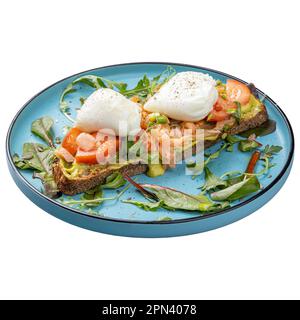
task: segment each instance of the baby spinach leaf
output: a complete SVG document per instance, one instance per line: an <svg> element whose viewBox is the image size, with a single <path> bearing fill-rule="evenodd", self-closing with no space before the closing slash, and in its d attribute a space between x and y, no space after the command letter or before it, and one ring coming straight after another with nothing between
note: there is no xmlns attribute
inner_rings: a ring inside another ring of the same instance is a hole
<svg viewBox="0 0 300 320"><path fill-rule="evenodd" d="M48 116L44 116L32 122L31 128L31 132L38 136L39 137L46 142L49 146L54 147L53 141L53 137L51 131L52 127L54 123L53 119Z"/></svg>
<svg viewBox="0 0 300 320"><path fill-rule="evenodd" d="M251 194L260 190L260 185L259 181L256 176L252 176L248 178L245 177L242 181L241 181L234 184L226 188L212 193L211 196L212 199L217 201L221 201L225 200L232 201L245 197Z"/></svg>

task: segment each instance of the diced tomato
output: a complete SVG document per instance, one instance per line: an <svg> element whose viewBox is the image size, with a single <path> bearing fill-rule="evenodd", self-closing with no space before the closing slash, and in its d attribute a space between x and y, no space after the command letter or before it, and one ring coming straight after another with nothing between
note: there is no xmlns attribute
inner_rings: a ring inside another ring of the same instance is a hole
<svg viewBox="0 0 300 320"><path fill-rule="evenodd" d="M235 80L229 79L228 81L227 79L226 87L227 99L232 102L238 101L239 102L243 105L248 103L250 99L251 93L250 89L244 84L240 82Z"/></svg>
<svg viewBox="0 0 300 320"><path fill-rule="evenodd" d="M208 116L207 119L208 122L216 122L225 120L229 118L230 116L226 111L222 109L219 111L213 109Z"/></svg>
<svg viewBox="0 0 300 320"><path fill-rule="evenodd" d="M74 158L72 154L66 149L62 147L61 147L55 151L56 156L58 156L58 157L63 159L67 162L72 163L74 160Z"/></svg>
<svg viewBox="0 0 300 320"><path fill-rule="evenodd" d="M78 150L75 157L77 163L95 164L97 164L96 151L98 150L84 151L78 148Z"/></svg>
<svg viewBox="0 0 300 320"><path fill-rule="evenodd" d="M218 112L219 111L223 110L223 107L219 104L216 103L215 107L214 105L214 110Z"/></svg>
<svg viewBox="0 0 300 320"><path fill-rule="evenodd" d="M77 137L83 132L79 129L75 127L73 128L71 128L64 138L62 142L62 147L68 150L73 156L76 154L78 146L76 142Z"/></svg>
<svg viewBox="0 0 300 320"><path fill-rule="evenodd" d="M89 151L96 148L96 139L90 134L82 132L78 137L77 136L76 142L79 148L83 150L84 151Z"/></svg>
<svg viewBox="0 0 300 320"><path fill-rule="evenodd" d="M213 108L213 109L207 118L207 121L212 122L216 122L225 120L229 118L230 116L227 112L228 109L235 109L236 107L237 106L233 103L226 100L221 97L219 97Z"/></svg>
<svg viewBox="0 0 300 320"><path fill-rule="evenodd" d="M214 106L214 109L217 111L232 109L236 109L237 108L236 104L231 101L225 100L225 99L221 97L220 96Z"/></svg>

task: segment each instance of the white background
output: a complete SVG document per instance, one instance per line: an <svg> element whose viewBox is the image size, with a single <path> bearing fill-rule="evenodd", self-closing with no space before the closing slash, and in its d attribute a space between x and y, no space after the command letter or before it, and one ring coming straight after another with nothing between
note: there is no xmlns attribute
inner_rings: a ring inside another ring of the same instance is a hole
<svg viewBox="0 0 300 320"><path fill-rule="evenodd" d="M1 141L0 278L0 298L68 298L117 299L168 298L172 299L247 298L300 298L300 256L299 251L300 235L299 180L300 171L297 153L291 175L278 195L269 203L248 218L221 229L197 235L164 239L138 239L104 235L74 227L47 214L30 202L18 189L9 175L5 159L4 143L8 125L17 111L31 96L57 80L86 69L117 63L139 61L156 61L179 62L204 66L230 73L255 84L269 95L282 107L292 123L296 137L299 142L299 35L300 25L298 1L145 1L31 1L10 1L0 3L0 39Z"/></svg>

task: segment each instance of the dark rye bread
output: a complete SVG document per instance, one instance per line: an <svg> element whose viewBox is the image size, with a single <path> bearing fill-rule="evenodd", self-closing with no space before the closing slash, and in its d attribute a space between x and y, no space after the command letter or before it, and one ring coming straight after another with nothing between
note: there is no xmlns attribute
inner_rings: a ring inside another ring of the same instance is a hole
<svg viewBox="0 0 300 320"><path fill-rule="evenodd" d="M79 193L84 192L96 186L105 182L105 179L115 171L124 172L131 176L141 174L146 172L149 167L145 164L130 164L123 167L119 169L112 169L108 167L74 179L70 179L65 176L60 164L60 161L57 159L53 164L53 174L59 190L63 193L69 195L74 195ZM234 126L229 132L231 134L237 134L245 131L249 129L254 128L259 126L268 120L268 115L265 107L263 105L263 110L256 114L253 118L243 121L239 124ZM214 141L205 141L205 148L208 148L220 140L216 140Z"/></svg>

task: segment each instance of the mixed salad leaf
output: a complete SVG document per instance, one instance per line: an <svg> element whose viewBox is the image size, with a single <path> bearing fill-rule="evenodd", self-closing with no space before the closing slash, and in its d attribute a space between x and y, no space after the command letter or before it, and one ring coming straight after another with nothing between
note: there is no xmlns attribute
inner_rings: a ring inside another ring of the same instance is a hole
<svg viewBox="0 0 300 320"><path fill-rule="evenodd" d="M231 135L225 132L222 136L223 141L217 150L206 154L204 164L188 163L188 167L195 172L193 178L204 170L205 181L200 194L190 194L172 188L151 184L139 184L125 173L116 172L107 177L105 183L90 190L75 198L68 197L58 199L63 203L81 210L92 210L98 207L105 201L116 201L133 185L142 193L147 201L138 201L131 199L123 200L124 203L134 205L147 211L154 211L160 208L171 211L182 210L206 214L218 211L230 206L231 202L244 198L260 190L261 186L258 177L267 173L271 167L276 165L271 162L274 156L282 150L281 146L268 145L263 148L256 138L273 132L276 128L276 123L270 119L265 125L248 131L238 136ZM23 145L22 156L15 154L13 160L17 168L33 170L33 177L41 179L43 186L43 192L53 198L61 196L52 175L52 165L55 158L55 145L53 135L53 128L54 122L50 117L46 116L33 121L31 128L32 133L42 140L47 144L27 142ZM60 110L68 119L72 121L69 105L66 100L67 96L77 91L80 84L86 85L94 89L105 88L111 88L130 98L136 96L141 102L153 94L167 81L174 75L176 70L169 66L165 71L151 79L145 75L139 80L135 87L131 88L124 82L118 82L94 75L85 75L76 79L66 87L60 98ZM217 176L210 167L214 160L219 158L223 151L232 152L237 149L242 152L253 152L245 172L234 171L225 173L221 176ZM167 124L168 118L159 114L153 114L152 124ZM238 124L241 119L241 106L240 102L235 102L236 108L231 112ZM142 143L141 139L128 148L130 152L138 153ZM104 197L104 189L118 189L122 187L121 191L117 190L115 195L111 197ZM255 168L258 161L263 161L263 169L256 174ZM85 102L85 97L80 98L81 105ZM131 182L126 185L127 181Z"/></svg>
<svg viewBox="0 0 300 320"><path fill-rule="evenodd" d="M210 195L213 200L217 201L221 201L225 200L230 201L234 201L245 197L260 190L260 184L256 176L252 176L248 178L246 176L244 177L241 176L242 180L239 182L234 183L230 185L229 181L228 183L227 181L228 185L226 188L214 192Z"/></svg>
<svg viewBox="0 0 300 320"><path fill-rule="evenodd" d="M159 208L163 207L163 201L149 202L151 201L145 202L128 199L126 200L124 200L121 202L135 205L140 208L141 208L146 211L155 211Z"/></svg>
<svg viewBox="0 0 300 320"><path fill-rule="evenodd" d="M157 209L159 206L168 210L175 210L177 209L182 210L193 211L206 212L215 211L222 208L226 207L230 204L226 202L221 203L217 203L210 200L209 198L202 194L196 195L192 195L175 189L152 184L138 184L135 182L133 183L132 179L126 174L124 174L125 179L134 185L149 201L148 203L142 202L137 201L127 200L127 202L138 206L146 210Z"/></svg>
<svg viewBox="0 0 300 320"><path fill-rule="evenodd" d="M47 145L38 143L34 143L30 142L24 143L23 148L22 156L20 157L17 153L13 157L14 164L20 169L23 170L29 169L33 170L33 178L37 178L42 181L43 189L44 193L52 198L56 198L60 196L60 193L54 180L52 169L52 165L54 158L54 152L55 148L53 141L53 137L51 132L54 121L51 118L46 116L33 121L31 128L32 133L33 133L38 137L45 141Z"/></svg>
<svg viewBox="0 0 300 320"><path fill-rule="evenodd" d="M54 148L56 146L54 146L52 133L51 131L54 123L53 119L48 116L44 116L44 117L38 119L32 122L31 131L33 133L39 137L47 143L50 147Z"/></svg>
<svg viewBox="0 0 300 320"><path fill-rule="evenodd" d="M226 182L219 177L212 173L210 169L206 166L204 169L205 173L205 183L202 187L202 191L206 191L215 190L216 188L221 186L225 187L227 184Z"/></svg>

